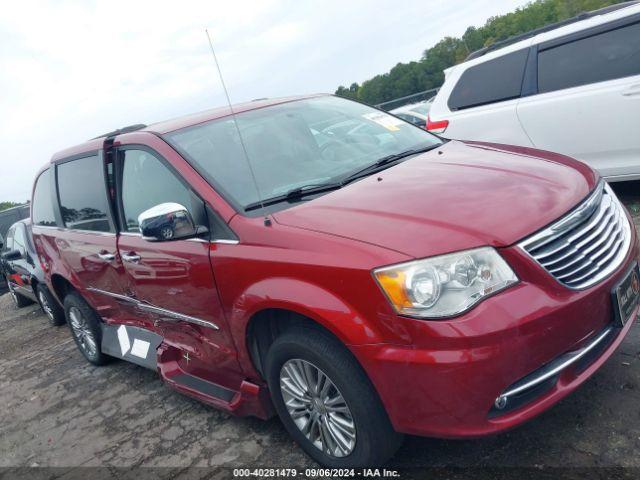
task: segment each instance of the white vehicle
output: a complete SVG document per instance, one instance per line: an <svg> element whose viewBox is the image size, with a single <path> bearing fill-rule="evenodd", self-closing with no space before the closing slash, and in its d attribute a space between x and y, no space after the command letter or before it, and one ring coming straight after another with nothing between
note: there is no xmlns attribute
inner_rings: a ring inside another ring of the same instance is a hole
<svg viewBox="0 0 640 480"><path fill-rule="evenodd" d="M640 2L627 2L579 16L475 52L465 62L445 70L445 83L439 91L430 111L427 130L449 138L476 140L534 147L566 154L583 161L599 171L609 181L640 179Z"/></svg>
<svg viewBox="0 0 640 480"><path fill-rule="evenodd" d="M429 99L431 100L405 105L388 112L412 124L425 129L429 112L433 99Z"/></svg>

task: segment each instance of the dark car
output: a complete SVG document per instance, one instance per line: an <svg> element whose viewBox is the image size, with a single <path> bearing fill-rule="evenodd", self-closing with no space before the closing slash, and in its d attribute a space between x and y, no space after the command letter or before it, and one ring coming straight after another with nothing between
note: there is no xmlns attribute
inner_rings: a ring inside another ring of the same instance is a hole
<svg viewBox="0 0 640 480"><path fill-rule="evenodd" d="M144 237L147 241L156 239L163 240L169 240L187 235L190 233L193 227L189 219L189 215L187 211L181 209L181 205L174 203L166 203L161 206L150 209L140 215L138 222L144 231ZM147 216L145 220L141 219L143 215Z"/></svg>
<svg viewBox="0 0 640 480"><path fill-rule="evenodd" d="M0 275L0 295L6 293L8 290L8 285L4 276L5 275ZM2 234L0 232L0 251L2 251L4 247L4 238ZM1 269L0 272L1 274Z"/></svg>
<svg viewBox="0 0 640 480"><path fill-rule="evenodd" d="M2 271L2 279L6 284L13 300L18 308L26 306L34 302L38 302L52 324L57 325L64 323L64 311L56 299L51 294L44 280L44 273L37 256L32 236L30 220L22 220L15 223L9 228L0 259Z"/></svg>

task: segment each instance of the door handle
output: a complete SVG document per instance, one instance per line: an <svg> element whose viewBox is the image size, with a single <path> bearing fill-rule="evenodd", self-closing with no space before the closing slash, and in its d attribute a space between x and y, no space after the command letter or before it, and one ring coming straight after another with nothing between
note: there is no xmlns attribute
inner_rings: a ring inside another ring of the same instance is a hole
<svg viewBox="0 0 640 480"><path fill-rule="evenodd" d="M134 252L130 252L130 253L121 255L123 261L131 263L138 263L141 259L140 255L135 254Z"/></svg>
<svg viewBox="0 0 640 480"><path fill-rule="evenodd" d="M104 261L110 262L115 260L115 255L106 251L101 251L98 255L99 258Z"/></svg>

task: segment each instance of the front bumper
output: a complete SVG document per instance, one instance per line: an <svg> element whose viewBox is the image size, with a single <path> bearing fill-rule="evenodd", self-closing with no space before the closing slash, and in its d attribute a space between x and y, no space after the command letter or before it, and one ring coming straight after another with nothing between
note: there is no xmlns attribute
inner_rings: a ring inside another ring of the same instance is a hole
<svg viewBox="0 0 640 480"><path fill-rule="evenodd" d="M450 321L430 322L402 318L414 341L412 346L372 345L351 346L352 350L375 385L395 429L402 433L451 438L483 436L512 428L538 415L572 392L596 371L614 352L632 326L638 313L638 309L623 328L615 327L611 294L613 287L638 259L638 242L634 231L629 253L616 272L604 281L584 291L569 290L556 282L540 267L532 262L516 246L500 252L513 265L517 265L521 283L483 302L467 314ZM531 388L512 393L506 405L497 405L496 400L505 393L526 383L549 366L564 366ZM578 360L566 361L578 355Z"/></svg>

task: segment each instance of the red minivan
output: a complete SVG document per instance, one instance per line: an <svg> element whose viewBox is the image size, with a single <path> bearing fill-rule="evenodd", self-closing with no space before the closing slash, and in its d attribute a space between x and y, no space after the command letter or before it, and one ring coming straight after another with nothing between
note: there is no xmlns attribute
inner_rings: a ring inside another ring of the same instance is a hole
<svg viewBox="0 0 640 480"><path fill-rule="evenodd" d="M127 127L56 154L35 180L32 204L33 234L50 289L62 304L76 344L88 361L99 366L114 356L155 370L170 387L230 413L268 418L276 412L293 438L320 464L337 467L368 466L385 462L400 445L403 433L439 437L472 437L504 431L536 416L576 389L604 363L625 337L638 313L638 241L629 216L611 189L588 166L561 155L527 148L474 142L446 141L382 111L332 96L317 95L251 102L152 125Z"/></svg>

